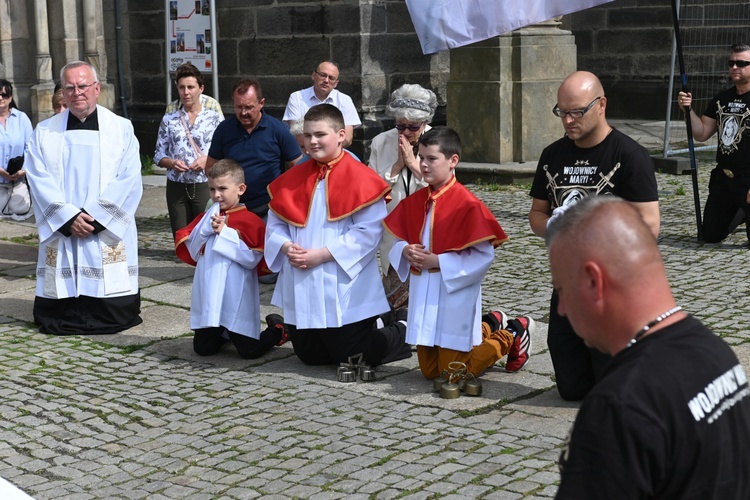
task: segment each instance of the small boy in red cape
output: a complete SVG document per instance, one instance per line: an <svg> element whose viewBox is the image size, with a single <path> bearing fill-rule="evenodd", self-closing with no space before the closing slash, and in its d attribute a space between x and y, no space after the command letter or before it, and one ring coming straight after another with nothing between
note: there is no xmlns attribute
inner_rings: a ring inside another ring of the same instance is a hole
<svg viewBox="0 0 750 500"><path fill-rule="evenodd" d="M377 261L377 251L383 232L382 221L386 214L385 198L391 189L377 174L342 149L346 133L341 112L329 103L310 107L304 118L304 143L310 159L291 168L268 185L270 200L266 234L265 258L270 270L280 272L271 303L282 308L294 351L302 362L313 365L341 363L360 354L366 363L373 366L412 356L410 347L404 343L405 319L392 314L384 292Z"/></svg>
<svg viewBox="0 0 750 500"><path fill-rule="evenodd" d="M462 153L459 135L449 127L435 127L419 138L420 170L428 186L407 197L384 220L384 227L397 238L389 254L390 261L403 282L411 271L406 342L416 344L420 368L426 379L435 379L454 361L465 363L468 371L477 377L508 353L506 371L517 371L528 362L534 321L525 315L509 322L504 313L498 311L482 316L481 283L493 260L495 247L509 239L487 207L455 179L454 170Z"/></svg>
<svg viewBox="0 0 750 500"><path fill-rule="evenodd" d="M208 173L208 183L213 204L186 227L177 231L175 238L175 250L178 257L187 263L196 266L191 297L190 326L195 332L193 343L194 351L201 356L216 354L227 341L231 341L244 359L258 358L274 346L283 344L287 339L282 317L276 313L266 317L267 328L260 332L260 308L257 270L268 273L263 258L265 225L262 220L238 201L246 188L243 168L234 160L224 159L215 163Z"/></svg>

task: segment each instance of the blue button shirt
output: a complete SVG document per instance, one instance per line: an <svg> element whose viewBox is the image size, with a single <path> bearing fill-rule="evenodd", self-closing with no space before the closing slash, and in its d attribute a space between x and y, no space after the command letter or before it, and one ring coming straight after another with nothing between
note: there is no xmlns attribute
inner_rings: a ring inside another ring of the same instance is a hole
<svg viewBox="0 0 750 500"><path fill-rule="evenodd" d="M244 169L247 188L240 201L250 209L266 204L270 201L267 189L268 184L281 174L285 169L285 164L294 160L300 156L301 152L295 138L284 123L262 112L260 121L249 135L236 116L232 116L219 124L213 136L208 156L216 160L227 158L237 161Z"/></svg>

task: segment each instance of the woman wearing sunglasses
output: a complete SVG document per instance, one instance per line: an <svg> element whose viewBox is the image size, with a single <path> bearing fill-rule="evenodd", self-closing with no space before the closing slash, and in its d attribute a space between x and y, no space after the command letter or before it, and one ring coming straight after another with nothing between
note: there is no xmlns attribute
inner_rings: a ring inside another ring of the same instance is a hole
<svg viewBox="0 0 750 500"><path fill-rule="evenodd" d="M430 129L429 124L433 117L437 106L437 98L433 92L416 84L404 84L392 93L386 108L386 113L395 120L395 128L379 134L372 141L369 166L380 174L392 187L391 195L392 199L387 205L387 211L390 213L400 201L410 194L427 185L422 179L419 164L417 141L424 132ZM381 269L383 274L387 276L390 263L387 256L393 241L389 233L384 233L380 248Z"/></svg>
<svg viewBox="0 0 750 500"><path fill-rule="evenodd" d="M32 215L29 192L23 168L22 170L25 146L32 134L32 123L26 114L17 109L13 100L13 90L12 85L8 80L0 79L0 217L9 217L15 220L24 220Z"/></svg>

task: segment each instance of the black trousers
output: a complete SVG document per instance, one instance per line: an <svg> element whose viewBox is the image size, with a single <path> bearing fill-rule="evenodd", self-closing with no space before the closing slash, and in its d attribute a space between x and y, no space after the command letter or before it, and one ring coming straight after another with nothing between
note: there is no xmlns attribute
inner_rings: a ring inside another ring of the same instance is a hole
<svg viewBox="0 0 750 500"><path fill-rule="evenodd" d="M81 295L73 298L53 299L35 296L33 311L34 322L39 326L40 333L62 335L113 334L125 330L142 323L140 316L140 292L133 295L109 298L98 298Z"/></svg>
<svg viewBox="0 0 750 500"><path fill-rule="evenodd" d="M213 355L218 353L224 343L231 341L243 359L252 359L259 358L277 344L281 339L281 330L277 328L267 328L261 332L259 340L251 337L232 332L223 327L212 327L210 328L196 329L193 341L194 350L198 355L205 356ZM222 335L227 332L229 338L228 340Z"/></svg>
<svg viewBox="0 0 750 500"><path fill-rule="evenodd" d="M377 317L373 317L336 328L310 329L298 329L293 325L286 325L295 353L303 363L310 365L321 365L336 364L348 361L349 357L362 354L365 362L371 366L377 366L381 364L411 357L411 347L405 343L406 328L402 323L397 322L379 329L376 326Z"/></svg>
<svg viewBox="0 0 750 500"><path fill-rule="evenodd" d="M167 206L173 235L180 229L185 227L191 222L200 214L204 212L207 204L210 199L210 192L207 182L192 184L194 183L184 183L172 181L168 179L166 189Z"/></svg>
<svg viewBox="0 0 750 500"><path fill-rule="evenodd" d="M718 243L727 237L732 227L732 222L739 209L745 213L746 234L750 243L750 208L747 203L747 194L750 187L750 173L743 175L734 171L732 178L728 177L722 168L716 167L711 172L709 184L709 193L704 210L702 225L704 240L710 243Z"/></svg>
<svg viewBox="0 0 750 500"><path fill-rule="evenodd" d="M550 313L548 335L547 341L554 369L558 391L561 397L568 401L582 400L600 378L612 357L597 350L588 348L581 338L577 336L567 318L559 315L557 309L559 298L557 293L553 292L550 305Z"/></svg>

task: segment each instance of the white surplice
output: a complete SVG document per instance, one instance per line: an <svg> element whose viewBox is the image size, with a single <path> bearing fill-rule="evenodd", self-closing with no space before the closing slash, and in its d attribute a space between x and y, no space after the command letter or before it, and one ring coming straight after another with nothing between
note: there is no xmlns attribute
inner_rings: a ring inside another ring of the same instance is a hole
<svg viewBox="0 0 750 500"><path fill-rule="evenodd" d="M262 253L250 249L240 238L236 230L225 226L217 236L211 226L211 217L219 212L219 203L214 203L191 233L185 244L193 260L197 262L193 283L191 302L190 321L191 329L223 326L232 332L258 339L260 335L260 318L259 287L256 267L264 257ZM205 249L202 255L201 250L205 245Z"/></svg>
<svg viewBox="0 0 750 500"><path fill-rule="evenodd" d="M324 328L336 328L387 312L389 308L382 285L376 257L378 247L383 232L382 221L387 214L384 199L337 221L328 221L325 197L325 182L318 182L312 199L310 215L306 227L295 227L281 220L273 211L269 211L266 231L265 254L266 262L271 271L280 272L271 303L283 309L285 322L301 329ZM299 269L291 267L286 255L281 252L281 248L288 240L308 249L327 247L334 259L312 269Z"/></svg>
<svg viewBox="0 0 750 500"><path fill-rule="evenodd" d="M142 195L141 166L138 143L131 122L97 105L99 131L81 130L66 131L69 111L65 111L42 122L36 128L30 141L25 166L31 187L40 242L38 258L36 296L54 299L85 296L104 298L132 295L138 293L138 262L137 231L134 216ZM57 230L79 213L83 209L107 229L85 238L66 237Z"/></svg>
<svg viewBox="0 0 750 500"><path fill-rule="evenodd" d="M481 326L482 304L481 282L489 269L494 258L494 249L489 242L482 242L461 251L438 254L439 270L423 271L420 275L412 274L410 279L406 342L413 345L436 346L467 352L482 341ZM408 242L398 239L389 253L389 260L403 282L410 272L410 265L403 255L403 251ZM428 249L430 238L430 224L424 224L422 241ZM431 206L426 217L430 220L432 207Z"/></svg>

